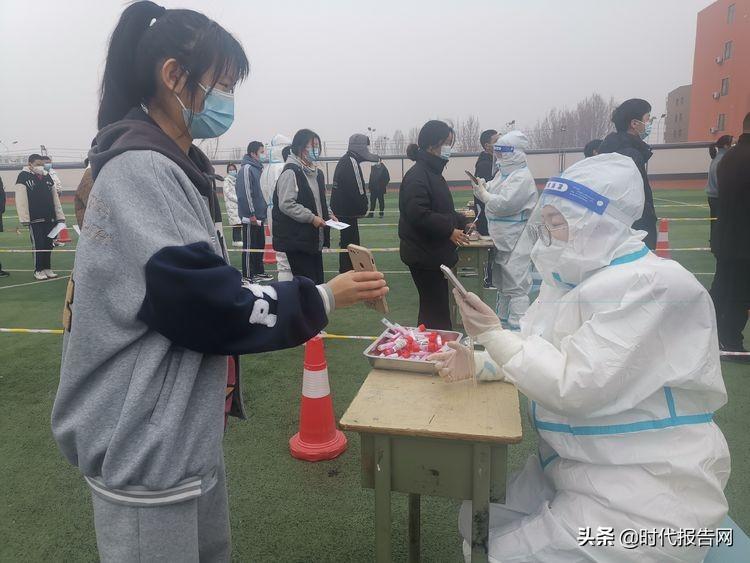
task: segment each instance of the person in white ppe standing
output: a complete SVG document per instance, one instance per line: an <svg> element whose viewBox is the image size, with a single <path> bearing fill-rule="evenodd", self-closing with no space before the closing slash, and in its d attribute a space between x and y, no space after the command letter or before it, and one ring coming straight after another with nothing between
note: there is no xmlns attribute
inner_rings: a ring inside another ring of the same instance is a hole
<svg viewBox="0 0 750 563"><path fill-rule="evenodd" d="M489 183L479 178L479 183L474 185L474 195L483 202L490 235L495 245L492 279L498 290L496 310L504 325L511 330L518 330L520 318L529 307L529 292L531 288L531 264L528 247L525 251L515 247L525 228L529 216L537 202L538 194L534 178L528 168L525 150L530 146L527 136L520 131L514 130L500 137L494 145L497 173Z"/></svg>
<svg viewBox="0 0 750 563"><path fill-rule="evenodd" d="M517 386L530 400L530 414L539 437L539 450L509 482L505 505L490 505L489 561L701 562L708 548L676 542L666 533L650 545L637 539L641 530L716 528L728 511L724 490L730 471L729 451L722 432L713 421L713 412L727 402L720 368L716 322L709 295L699 282L677 262L656 257L642 243L646 233L629 227L643 212L644 199L641 175L630 158L609 153L581 161L548 182L528 227L537 233L531 257L544 278L540 294L521 321L521 335L503 329L493 311L474 294L457 298L467 332L487 349L473 358L470 349L455 344L453 351L435 357L442 375L451 379L470 378L505 380ZM465 502L458 520L462 536L471 541L470 508ZM595 539L605 526L604 545Z"/></svg>
<svg viewBox="0 0 750 563"><path fill-rule="evenodd" d="M260 179L261 191L265 200L268 202L269 210L267 218L267 222L270 232L273 233L272 215L271 210L273 206L273 193L275 189L277 180L283 171L285 160L282 156L283 149L291 144L291 140L287 137L281 134L277 134L272 138L268 152L268 162L264 166ZM289 281L293 279L292 271L285 253L276 251L277 273L278 281Z"/></svg>

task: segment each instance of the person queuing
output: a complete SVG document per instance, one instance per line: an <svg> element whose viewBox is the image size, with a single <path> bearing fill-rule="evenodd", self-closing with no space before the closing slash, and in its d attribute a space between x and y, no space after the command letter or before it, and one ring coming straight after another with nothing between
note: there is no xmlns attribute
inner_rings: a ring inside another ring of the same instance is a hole
<svg viewBox="0 0 750 563"><path fill-rule="evenodd" d="M368 199L366 191L366 184L361 167L362 161L377 162L380 158L369 151L370 140L365 134L353 134L349 139L348 150L338 161L334 172L331 195L331 209L339 220L350 226L340 231L340 249L346 249L349 244L360 245L358 219L366 215L368 208ZM353 268L348 252L341 252L339 256L339 272L343 273Z"/></svg>
<svg viewBox="0 0 750 563"><path fill-rule="evenodd" d="M236 183L236 190L238 205L238 212L242 225L242 245L243 249L242 274L244 278L254 282L272 280L273 276L265 273L262 256L265 240L263 224L267 216L268 206L263 196L260 181L263 165L261 161L265 158L265 147L261 141L252 141L248 145L246 154L242 160Z"/></svg>
<svg viewBox="0 0 750 563"><path fill-rule="evenodd" d="M61 374L51 418L53 436L66 458L77 466L91 489L97 544L101 561L229 561L231 548L227 494L222 444L229 355L270 351L299 345L320 332L335 308L380 297L388 291L381 273L349 273L317 286L305 277L266 286L243 283L240 273L226 261L215 224L221 218L210 161L193 143L193 139L216 138L228 130L234 119L234 87L248 74L249 64L241 44L221 26L200 13L185 9L166 9L149 1L128 4L111 36L105 65L98 118L99 130L90 154L93 185L66 299ZM32 168L33 182L45 178Z"/></svg>
<svg viewBox="0 0 750 563"><path fill-rule="evenodd" d="M223 179L223 192L228 224L231 226L232 234L232 247L243 247L243 226L239 217L238 206L238 200L236 190L236 181L238 172L237 165L233 163L229 163L226 167L226 175ZM243 263L245 256L243 252Z"/></svg>
<svg viewBox="0 0 750 563"><path fill-rule="evenodd" d="M488 182L494 178L496 172L494 152L494 146L500 135L493 129L489 129L482 132L480 136L480 144L482 151L479 155L475 164L475 176ZM475 207L478 218L475 221L475 226L478 233L483 236L489 236L488 223L483 202L475 197Z"/></svg>
<svg viewBox="0 0 750 563"><path fill-rule="evenodd" d="M3 182L1 177L0 179L0 233L4 232L3 221L2 217L5 212L6 208L6 194ZM8 277L10 274L2 269L2 263L0 263L0 277Z"/></svg>
<svg viewBox="0 0 750 563"><path fill-rule="evenodd" d="M451 192L443 175L443 171L450 158L455 136L453 129L443 121L430 120L419 131L417 144L410 144L407 148L407 156L415 163L405 174L399 189L399 224L400 252L401 260L408 266L419 296L418 324L424 324L427 328L448 330L452 328L449 303L448 283L440 270L440 264L452 267L458 262L457 246L468 244L469 240L463 229L468 222L464 216L456 212Z"/></svg>
<svg viewBox="0 0 750 563"><path fill-rule="evenodd" d="M511 330L519 330L521 318L529 306L529 292L531 288L531 271L530 246L524 242L519 243L530 214L537 202L538 194L534 178L527 165L526 150L530 144L526 135L516 130L505 134L496 141L494 147L497 175L487 184L482 178L474 187L474 196L483 202L491 236L495 246L492 279L498 291L496 311L502 322Z"/></svg>
<svg viewBox="0 0 750 563"><path fill-rule="evenodd" d="M28 163L18 175L15 188L16 205L20 223L29 227L32 246L34 253L34 279L43 280L58 278L57 274L51 269L51 257L53 246L53 239L48 236L57 223L65 223L65 218L57 191L54 186L54 181L44 168L44 161L41 155L35 153L28 156Z"/></svg>
<svg viewBox="0 0 750 563"><path fill-rule="evenodd" d="M718 185L718 218L711 246L717 260L716 271L711 289L718 322L718 336L721 348L727 352L745 352L743 330L747 322L750 305L750 223L748 219L750 215L750 113L743 122L743 133L739 137L735 146L727 150L716 170ZM746 356L730 356L726 359L750 362L750 358Z"/></svg>
<svg viewBox="0 0 750 563"><path fill-rule="evenodd" d="M489 560L494 561L665 561L702 562L709 547L674 542L630 544L616 533L611 545L580 541L582 529L606 523L615 530L682 529L715 529L724 520L728 506L724 491L731 470L728 445L712 414L728 401L720 367L716 323L709 295L696 278L676 261L657 258L643 244L644 233L630 229L634 221L642 216L644 200L641 175L631 159L618 154L605 154L580 161L547 183L530 223L537 237L531 256L543 279L540 295L523 318L521 334L504 330L494 312L473 293L464 298L454 291L467 333L486 349L472 358L472 351L455 343L453 351L434 357L443 376L453 380L471 378L508 381L530 399L530 415L540 446L509 484L505 504L490 505ZM463 503L458 521L466 553L471 549L471 504ZM747 170L750 160L746 152L742 166Z"/></svg>
<svg viewBox="0 0 750 563"><path fill-rule="evenodd" d="M725 153L730 149L734 138L730 135L723 135L713 144L709 148L709 152L711 159L708 174L708 181L706 189L707 198L709 206L710 226L709 242L713 241L717 222L719 200L718 202L719 191L717 173L718 167Z"/></svg>
<svg viewBox="0 0 750 563"><path fill-rule="evenodd" d="M58 196L62 196L62 183L56 171L53 166L52 159L48 155L44 155L42 158L44 164L43 165L45 171L52 179L54 183L54 187L58 194Z"/></svg>
<svg viewBox="0 0 750 563"><path fill-rule="evenodd" d="M584 157L587 158L598 155L600 147L603 141L602 139L593 139L586 144L583 151L584 153Z"/></svg>
<svg viewBox="0 0 750 563"><path fill-rule="evenodd" d="M277 183L273 198L272 209L274 227L273 246L275 250L285 252L294 276L304 276L319 284L324 281L322 248L330 247L330 229L325 222L334 217L329 213L326 198L324 174L317 166L322 144L320 138L313 130L301 129L294 136L286 163Z"/></svg>
<svg viewBox="0 0 750 563"><path fill-rule="evenodd" d="M381 158L376 164L371 167L369 180L370 200L370 205L368 218L373 218L375 209L377 202L379 205L379 217L383 219L385 206L385 196L390 179L390 174L388 169Z"/></svg>
<svg viewBox="0 0 750 563"><path fill-rule="evenodd" d="M284 153L288 151L291 140L287 137L278 133L272 138L269 149L268 164L264 165L260 180L262 193L265 201L269 203L269 210L267 218L267 225L270 233L273 234L273 215L272 211L273 201L273 196L278 179L284 168L285 158ZM291 280L293 276L286 254L282 252L276 252L277 277L278 281L286 281Z"/></svg>
<svg viewBox="0 0 750 563"><path fill-rule="evenodd" d="M644 99L629 99L624 102L613 111L612 120L616 130L605 137L598 150L599 154L616 152L631 157L641 173L643 181L645 201L643 214L633 225L634 229L646 231L647 235L644 241L649 249L654 250L656 246L657 234L657 219L653 200L653 196L647 173L647 164L653 153L650 147L645 141L651 133L653 122L650 115L651 105Z"/></svg>

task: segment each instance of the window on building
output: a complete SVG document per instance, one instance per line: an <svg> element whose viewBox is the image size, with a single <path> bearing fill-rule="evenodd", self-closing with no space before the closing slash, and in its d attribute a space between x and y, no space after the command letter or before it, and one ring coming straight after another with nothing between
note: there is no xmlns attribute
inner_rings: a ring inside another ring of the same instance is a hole
<svg viewBox="0 0 750 563"><path fill-rule="evenodd" d="M729 91L729 78L723 78L721 84L721 95L724 96L728 95Z"/></svg>
<svg viewBox="0 0 750 563"><path fill-rule="evenodd" d="M717 124L717 130L720 131L724 131L725 129L726 115L722 113L718 115Z"/></svg>
<svg viewBox="0 0 750 563"><path fill-rule="evenodd" d="M728 8L727 17L727 22L728 24L732 24L734 22L735 18L735 14L736 8L735 4L731 4Z"/></svg>
<svg viewBox="0 0 750 563"><path fill-rule="evenodd" d="M733 42L728 40L725 44L724 49L723 60L727 60L731 59L733 50Z"/></svg>

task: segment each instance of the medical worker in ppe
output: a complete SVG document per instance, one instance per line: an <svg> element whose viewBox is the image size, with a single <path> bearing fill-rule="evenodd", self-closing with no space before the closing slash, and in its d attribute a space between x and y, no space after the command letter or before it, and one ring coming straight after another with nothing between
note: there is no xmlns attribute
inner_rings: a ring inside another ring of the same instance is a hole
<svg viewBox="0 0 750 563"><path fill-rule="evenodd" d="M268 162L264 164L260 179L261 191L265 200L269 203L269 212L267 218L267 223L271 234L273 230L271 207L272 207L273 195L277 181L283 170L285 164L282 157L282 152L285 146L291 145L291 140L287 137L281 134L277 134L273 138L268 149ZM285 253L276 251L276 256L278 277L278 281L291 281L293 277L289 263Z"/></svg>
<svg viewBox="0 0 750 563"><path fill-rule="evenodd" d="M539 450L508 483L506 505L491 505L488 549L491 561L701 562L708 548L691 546L674 547L668 538L653 547L632 545L626 530L644 530L716 528L728 511L724 490L730 471L729 451L722 432L713 421L713 412L727 402L721 373L714 311L707 291L677 262L658 258L644 247L645 232L629 228L642 214L644 199L641 175L630 158L609 153L581 161L549 181L530 220L529 231L536 234L531 257L544 278L540 294L521 321L521 334L504 331L494 313L474 293L463 299L455 292L467 332L487 349L474 357L468 348L454 345L454 351L436 356L443 377L505 380L516 385L530 400L530 414L539 436ZM470 504L464 503L458 522L463 537L471 541ZM600 526L613 529L612 546L593 545Z"/></svg>
<svg viewBox="0 0 750 563"><path fill-rule="evenodd" d="M505 327L518 331L520 319L529 307L529 293L531 286L531 265L528 245L523 249L516 246L526 226L529 215L537 203L538 193L533 176L528 168L525 151L530 144L526 135L519 131L511 131L498 139L494 146L496 173L493 179L486 183L482 178L474 187L474 194L484 204L489 233L496 247L492 275L493 284L498 288L496 310Z"/></svg>

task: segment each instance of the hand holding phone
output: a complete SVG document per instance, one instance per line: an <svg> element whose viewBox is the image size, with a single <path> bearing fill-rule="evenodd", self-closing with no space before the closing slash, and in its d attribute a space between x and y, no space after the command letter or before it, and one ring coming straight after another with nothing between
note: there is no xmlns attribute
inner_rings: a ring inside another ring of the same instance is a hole
<svg viewBox="0 0 750 563"><path fill-rule="evenodd" d="M470 179L474 184L478 184L480 182L479 181L476 176L469 171L467 170L465 170L465 172Z"/></svg>
<svg viewBox="0 0 750 563"><path fill-rule="evenodd" d="M368 249L357 245L351 244L346 247L352 264L355 271L376 272L377 270L372 252ZM389 308L384 296L373 301L364 302L366 306L385 314L389 313Z"/></svg>
<svg viewBox="0 0 750 563"><path fill-rule="evenodd" d="M456 288L461 296L465 298L468 294L468 292L455 275L450 268L445 265L441 265L440 268L444 276L449 282L452 286Z"/></svg>

